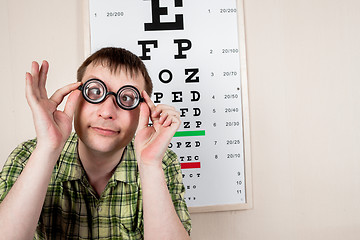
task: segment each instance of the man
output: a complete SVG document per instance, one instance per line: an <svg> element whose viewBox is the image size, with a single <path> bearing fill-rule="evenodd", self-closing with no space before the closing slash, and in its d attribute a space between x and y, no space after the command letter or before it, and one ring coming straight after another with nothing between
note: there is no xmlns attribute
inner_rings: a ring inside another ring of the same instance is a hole
<svg viewBox="0 0 360 240"><path fill-rule="evenodd" d="M26 97L32 112L37 138L22 144L13 151L0 174L0 239L178 239L189 239L191 224L187 208L183 197L184 193L180 166L174 153L167 149L172 137L180 125L179 113L172 107L165 105L155 106L149 96L152 90L152 84L144 65L138 57L126 50L119 48L104 48L95 53L86 60L78 70L78 82L66 86L58 90L48 99L45 85L49 64L44 60L40 68L37 62L32 63L31 73L26 73ZM69 95L63 112L56 109L66 95ZM73 116L76 133L71 133ZM149 117L152 121L152 126L148 125Z"/></svg>

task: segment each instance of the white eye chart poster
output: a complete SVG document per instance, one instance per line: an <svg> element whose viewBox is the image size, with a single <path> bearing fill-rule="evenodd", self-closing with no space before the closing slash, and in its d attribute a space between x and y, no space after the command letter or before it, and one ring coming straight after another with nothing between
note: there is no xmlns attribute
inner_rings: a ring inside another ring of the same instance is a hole
<svg viewBox="0 0 360 240"><path fill-rule="evenodd" d="M169 147L177 154L182 167L183 179L186 190L185 197L191 212L219 211L250 208L250 177L249 145L246 73L245 44L242 29L239 25L242 21L242 1L234 0L89 0L90 42L92 52L107 46L123 47L137 55L144 61L154 85L152 98L155 104L166 104L174 106L180 113L182 122Z"/></svg>

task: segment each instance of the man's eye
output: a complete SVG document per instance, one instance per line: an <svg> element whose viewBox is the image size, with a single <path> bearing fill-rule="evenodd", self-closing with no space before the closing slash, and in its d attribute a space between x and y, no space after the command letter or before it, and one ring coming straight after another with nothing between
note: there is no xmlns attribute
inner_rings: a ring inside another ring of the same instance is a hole
<svg viewBox="0 0 360 240"><path fill-rule="evenodd" d="M125 102L133 102L134 101L134 97L129 95L123 95L122 97L122 101Z"/></svg>
<svg viewBox="0 0 360 240"><path fill-rule="evenodd" d="M101 97L102 93L100 92L102 92L100 88L98 88L92 87L94 88L89 88L87 93L89 98L92 99L99 99L97 98Z"/></svg>
<svg viewBox="0 0 360 240"><path fill-rule="evenodd" d="M132 94L129 95L125 94L121 96L120 99L121 102L123 106L130 107L132 107L134 105L136 97Z"/></svg>

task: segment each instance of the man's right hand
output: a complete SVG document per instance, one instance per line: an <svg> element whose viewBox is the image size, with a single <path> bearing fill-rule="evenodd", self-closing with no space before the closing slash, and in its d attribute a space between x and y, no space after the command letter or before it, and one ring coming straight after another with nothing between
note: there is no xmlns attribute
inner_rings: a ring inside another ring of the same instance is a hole
<svg viewBox="0 0 360 240"><path fill-rule="evenodd" d="M54 166L58 159L64 145L71 132L72 126L72 121L77 101L81 91L74 91L81 83L74 83L66 86L58 90L48 99L45 87L49 64L44 60L40 69L38 62L32 62L31 73L26 73L26 97L32 111L37 138L37 146L32 152L28 162L0 205L0 239L33 239L42 209ZM63 111L56 110L58 106L67 94L70 94Z"/></svg>
<svg viewBox="0 0 360 240"><path fill-rule="evenodd" d="M71 132L72 126L72 121L77 101L81 91L75 91L81 83L73 83L59 89L49 98L45 87L49 65L47 61L43 61L40 70L38 63L34 61L32 64L31 73L26 72L26 98L31 109L33 117L37 138L37 146L48 150L49 151L61 151L64 144ZM61 103L66 95L70 94L66 103L64 110L63 112L56 109Z"/></svg>

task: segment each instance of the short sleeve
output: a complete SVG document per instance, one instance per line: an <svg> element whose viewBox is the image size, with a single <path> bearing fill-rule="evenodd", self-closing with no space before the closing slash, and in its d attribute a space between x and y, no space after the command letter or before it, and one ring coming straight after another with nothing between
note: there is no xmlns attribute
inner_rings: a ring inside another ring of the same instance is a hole
<svg viewBox="0 0 360 240"><path fill-rule="evenodd" d="M191 228L191 220L190 216L184 196L185 194L185 188L182 179L183 179L181 170L181 166L179 162L176 154L172 151L168 150L165 155L163 162L163 166L166 179L169 191L176 211L178 216L187 232L188 232L190 236Z"/></svg>
<svg viewBox="0 0 360 240"><path fill-rule="evenodd" d="M2 170L0 173L0 203L2 202L16 181L23 170L36 144L36 140L31 140L21 144L12 151L4 165Z"/></svg>

